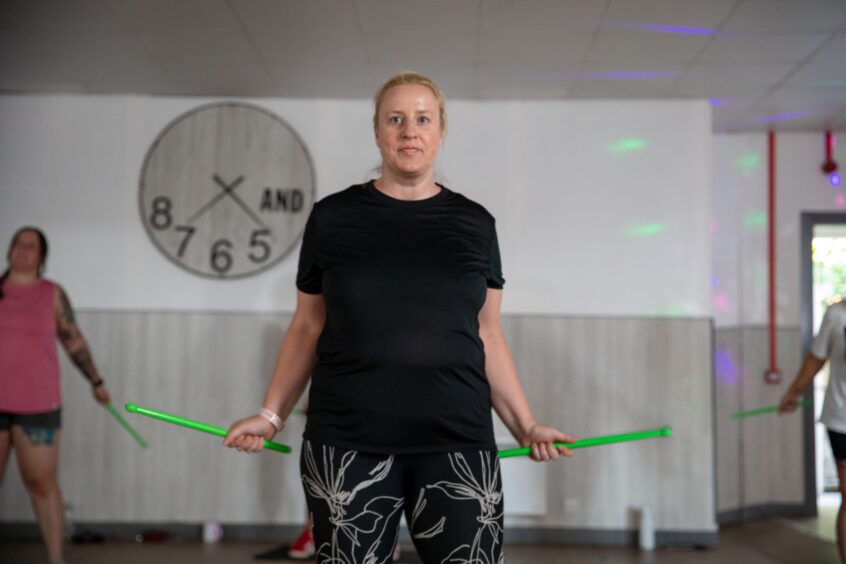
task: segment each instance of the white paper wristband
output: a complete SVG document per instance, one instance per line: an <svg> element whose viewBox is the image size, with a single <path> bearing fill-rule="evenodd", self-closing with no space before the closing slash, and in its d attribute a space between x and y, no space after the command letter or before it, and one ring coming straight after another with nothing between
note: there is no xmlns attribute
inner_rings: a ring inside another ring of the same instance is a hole
<svg viewBox="0 0 846 564"><path fill-rule="evenodd" d="M283 427L284 423L281 419L278 414L267 408L262 407L258 414L268 420L273 426L278 433Z"/></svg>

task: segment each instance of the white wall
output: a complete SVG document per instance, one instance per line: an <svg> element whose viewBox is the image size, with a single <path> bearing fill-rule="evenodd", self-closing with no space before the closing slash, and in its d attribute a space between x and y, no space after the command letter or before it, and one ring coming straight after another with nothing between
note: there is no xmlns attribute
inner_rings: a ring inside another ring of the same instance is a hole
<svg viewBox="0 0 846 564"><path fill-rule="evenodd" d="M592 479L591 463L614 473L629 450L613 449L583 456L578 463L551 471L548 514L534 524L601 529L629 528L629 508L647 492L659 498L658 525L669 530L712 531L714 527L709 325L707 320L655 320L652 331L641 330L642 316L710 316L711 236L710 107L702 101L620 102L453 102L448 105L450 128L439 167L447 185L482 203L497 217L507 285L505 313L545 314L506 318L506 327L519 327L510 338L537 416L579 436L620 432L665 423L679 430L673 441L636 449L626 485L617 471L615 485ZM133 401L226 425L260 399L280 338L266 338L257 313L293 310L296 253L269 271L247 280L217 281L188 275L160 254L146 237L137 208L138 177L145 152L160 130L178 115L210 100L181 98L53 96L0 96L0 243L4 244L19 225L30 222L44 228L52 242L48 275L65 285L81 314L79 318L117 403ZM249 99L288 120L309 148L315 164L319 197L363 180L379 160L371 135L370 101ZM209 501L150 509L143 517L200 520L211 514L242 522L299 520L302 508L295 478L284 479L297 505L265 507L259 499L226 513ZM65 371L68 428L63 440L68 453L83 452L92 424L126 442L118 427L81 418L99 416L69 367ZM238 379L238 394L210 394L220 405L199 405L191 383L228 385ZM0 516L19 518L26 510L20 488L0 506ZM657 462L668 474L654 490L637 483L638 472L651 472ZM119 510L98 504L79 511L88 520L120 518ZM210 480L247 463L221 454L221 461L210 466ZM187 472L159 477L186 492L196 485ZM667 401L645 404L624 387L665 396ZM601 419L600 424L555 399L562 394ZM565 516L561 496L575 497L587 508ZM128 476L126 495L143 496L145 483ZM641 145L628 152L612 151L614 144L637 138ZM79 484L72 465L63 465L63 484ZM157 377L185 393L163 394ZM693 444L700 446L692 457L674 450ZM151 425L165 442L174 432ZM246 315L197 313L210 311L250 312ZM123 324L141 332L121 335ZM570 473L567 484L552 472ZM186 323L196 330L184 334L180 328ZM682 466L694 460L697 473ZM559 335L547 325L564 327ZM80 505L90 499L78 492Z"/></svg>
<svg viewBox="0 0 846 564"><path fill-rule="evenodd" d="M712 294L715 321L718 327L768 324L767 172L768 162L767 135L761 133L715 134L713 144L714 203L713 232L714 277L712 281ZM776 133L776 259L777 325L784 327L797 327L801 320L800 222L802 211L846 212L846 187L833 188L820 169L824 156L823 132L815 133ZM846 165L846 147L842 143L835 156L841 166ZM840 132L840 139L846 138L846 132Z"/></svg>
<svg viewBox="0 0 846 564"><path fill-rule="evenodd" d="M710 199L710 107L701 101L621 102L485 102L455 101L448 104L450 129L439 166L449 187L481 202L497 217L507 285L505 312L555 314L709 316L710 239L708 233ZM0 242L6 244L15 228L27 222L41 226L52 242L48 275L64 283L77 307L95 309L289 311L293 308L296 252L267 272L246 280L219 281L196 278L173 265L153 247L141 225L137 205L138 177L146 150L163 127L180 114L210 99L115 96L1 96L0 105ZM277 113L299 133L314 158L320 197L362 180L379 161L371 133L370 101L249 99ZM618 155L608 147L629 137L643 140L642 148ZM654 233L636 234L639 225L654 228Z"/></svg>
<svg viewBox="0 0 846 564"><path fill-rule="evenodd" d="M824 159L823 133L776 133L776 309L778 364L785 378L781 384L765 384L764 373L769 366L768 315L768 142L766 133L720 134L713 137L713 259L712 300L717 331L715 352L718 488L718 511L730 511L756 505L801 504L804 500L803 422L800 416L764 417L739 422L730 420L730 413L777 403L801 366L802 348L799 328L801 321L801 213L806 211L845 212L844 187L833 188L819 168ZM846 152L842 147L835 156L841 164L846 163ZM767 448L776 440L780 449Z"/></svg>

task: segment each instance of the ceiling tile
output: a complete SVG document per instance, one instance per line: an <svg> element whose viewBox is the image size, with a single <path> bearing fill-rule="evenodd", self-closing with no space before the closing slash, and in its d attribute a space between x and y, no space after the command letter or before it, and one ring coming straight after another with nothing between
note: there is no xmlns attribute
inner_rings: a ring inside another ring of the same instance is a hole
<svg viewBox="0 0 846 564"><path fill-rule="evenodd" d="M638 30L616 29L600 31L597 35L595 41L587 57L591 61L612 61L619 63L631 64L639 67L650 66L659 63L672 62L676 63L692 61L708 42L709 38L704 36L662 34Z"/></svg>
<svg viewBox="0 0 846 564"><path fill-rule="evenodd" d="M792 33L825 32L837 30L846 22L846 2L839 0L749 0L740 3L722 30L732 32L763 32L770 33L787 32Z"/></svg>
<svg viewBox="0 0 846 564"><path fill-rule="evenodd" d="M774 86L794 70L795 65L787 64L747 65L703 65L691 66L675 85L673 89L697 89L707 92L718 92L725 93L731 90L742 90L768 88Z"/></svg>
<svg viewBox="0 0 846 564"><path fill-rule="evenodd" d="M776 34L754 33L736 33L714 37L712 41L701 54L698 61L706 63L726 63L730 64L745 63L759 64L764 63L798 62L803 60L822 44L829 36L825 34Z"/></svg>
<svg viewBox="0 0 846 564"><path fill-rule="evenodd" d="M118 23L114 15L109 9L104 9L103 2L99 0L76 0L72 2L67 0L4 0L0 5L0 29L8 29L12 28L23 29L93 29L105 27L118 28Z"/></svg>
<svg viewBox="0 0 846 564"><path fill-rule="evenodd" d="M377 34L369 35L366 39L366 45L368 60L373 64L392 65L400 69L405 68L419 68L423 65L439 62L443 64L457 63L466 64L476 60L477 43L475 37L463 35L440 36L436 38L424 33L404 33L387 35Z"/></svg>
<svg viewBox="0 0 846 564"><path fill-rule="evenodd" d="M547 34L511 32L504 34L484 34L480 37L478 51L478 62L482 65L496 65L511 66L524 65L535 68L548 68L553 71L562 66L583 60L593 37L588 34L564 33Z"/></svg>
<svg viewBox="0 0 846 564"><path fill-rule="evenodd" d="M760 101L761 105L772 108L823 107L842 106L846 107L846 84L839 88L810 89L806 88L779 88Z"/></svg>
<svg viewBox="0 0 846 564"><path fill-rule="evenodd" d="M744 129L805 130L819 130L827 118L824 112L806 109L782 110L768 110L755 107L733 122L731 129Z"/></svg>
<svg viewBox="0 0 846 564"><path fill-rule="evenodd" d="M474 34L479 32L479 24L481 4L478 0L428 0L424 2L417 0L354 0L358 8L359 19L363 33L378 35L397 35L405 33L422 34L435 37L463 34Z"/></svg>
<svg viewBox="0 0 846 564"><path fill-rule="evenodd" d="M245 36L239 32L232 32L207 28L191 28L191 29L160 31L127 30L126 34L132 38L149 56L160 59L183 58L217 60L220 67L224 61L233 62L229 66L236 71L240 61L258 58L257 54Z"/></svg>
<svg viewBox="0 0 846 564"><path fill-rule="evenodd" d="M189 29L221 29L233 31L239 29L239 22L224 0L146 0L142 1L132 0L107 0L103 9L110 9L115 15L120 24L123 28L151 31L159 31Z"/></svg>
<svg viewBox="0 0 846 564"><path fill-rule="evenodd" d="M356 37L344 36L336 33L306 30L296 32L278 33L263 30L252 35L252 42L262 59L269 64L308 67L315 65L326 67L350 66L360 68L367 65L367 54L363 42Z"/></svg>
<svg viewBox="0 0 846 564"><path fill-rule="evenodd" d="M736 0L709 0L704 2L700 0L612 0L605 16L605 24L612 24L625 22L634 23L648 23L669 26L679 26L705 28L713 28L719 25L737 4Z"/></svg>
<svg viewBox="0 0 846 564"><path fill-rule="evenodd" d="M846 59L846 32L841 32L832 35L827 43L813 57L809 62L813 64L835 64L843 66Z"/></svg>
<svg viewBox="0 0 846 564"><path fill-rule="evenodd" d="M846 86L846 66L842 62L837 64L806 64L801 66L784 84L785 87L813 88L838 88Z"/></svg>
<svg viewBox="0 0 846 564"><path fill-rule="evenodd" d="M319 65L299 65L295 66L270 64L270 71L273 95L286 97L321 98L369 98L373 96L378 86L369 73L360 72L360 67L352 66L327 67Z"/></svg>
<svg viewBox="0 0 846 564"><path fill-rule="evenodd" d="M540 68L521 65L516 66L494 65L477 65L475 75L474 94L480 97L502 99L515 98L544 99L563 98L568 95L570 86L574 81L580 67L576 65L561 68L560 72L554 73L546 68Z"/></svg>
<svg viewBox="0 0 846 564"><path fill-rule="evenodd" d="M269 30L281 35L289 32L340 33L358 33L357 13L354 2L331 0L227 0L248 31Z"/></svg>
<svg viewBox="0 0 846 564"><path fill-rule="evenodd" d="M483 1L482 12L481 33L496 34L508 31L547 33L561 33L565 32L592 33L598 26L605 8L605 2L593 0L525 0L521 1L505 0Z"/></svg>
<svg viewBox="0 0 846 564"><path fill-rule="evenodd" d="M645 69L625 69L605 63L591 63L575 74L575 78L568 97L575 98L642 98L646 97L661 98L683 72L683 68L667 65Z"/></svg>

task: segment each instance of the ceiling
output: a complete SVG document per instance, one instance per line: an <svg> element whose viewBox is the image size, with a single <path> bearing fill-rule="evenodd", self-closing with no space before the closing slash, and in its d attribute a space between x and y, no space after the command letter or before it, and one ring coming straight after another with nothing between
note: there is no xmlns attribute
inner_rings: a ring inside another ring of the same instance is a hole
<svg viewBox="0 0 846 564"><path fill-rule="evenodd" d="M0 91L8 93L59 93L271 97L370 98L379 84L398 70L416 70L435 77L450 99L618 99L703 98L712 101L715 131L846 129L846 0L0 0Z"/></svg>

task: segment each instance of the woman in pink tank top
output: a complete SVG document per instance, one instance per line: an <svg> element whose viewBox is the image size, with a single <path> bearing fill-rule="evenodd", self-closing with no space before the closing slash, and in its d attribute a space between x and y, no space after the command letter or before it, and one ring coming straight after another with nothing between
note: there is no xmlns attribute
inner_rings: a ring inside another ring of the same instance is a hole
<svg viewBox="0 0 846 564"><path fill-rule="evenodd" d="M8 269L0 278L0 483L3 476L11 449L15 449L23 481L30 496L51 563L63 562L64 507L57 477L61 398L56 339L60 340L72 360L91 384L93 396L101 404L109 404L109 396L95 367L87 344L75 321L70 303L61 286L41 277L47 254L47 242L42 232L34 227L22 227L13 236L7 255Z"/></svg>

